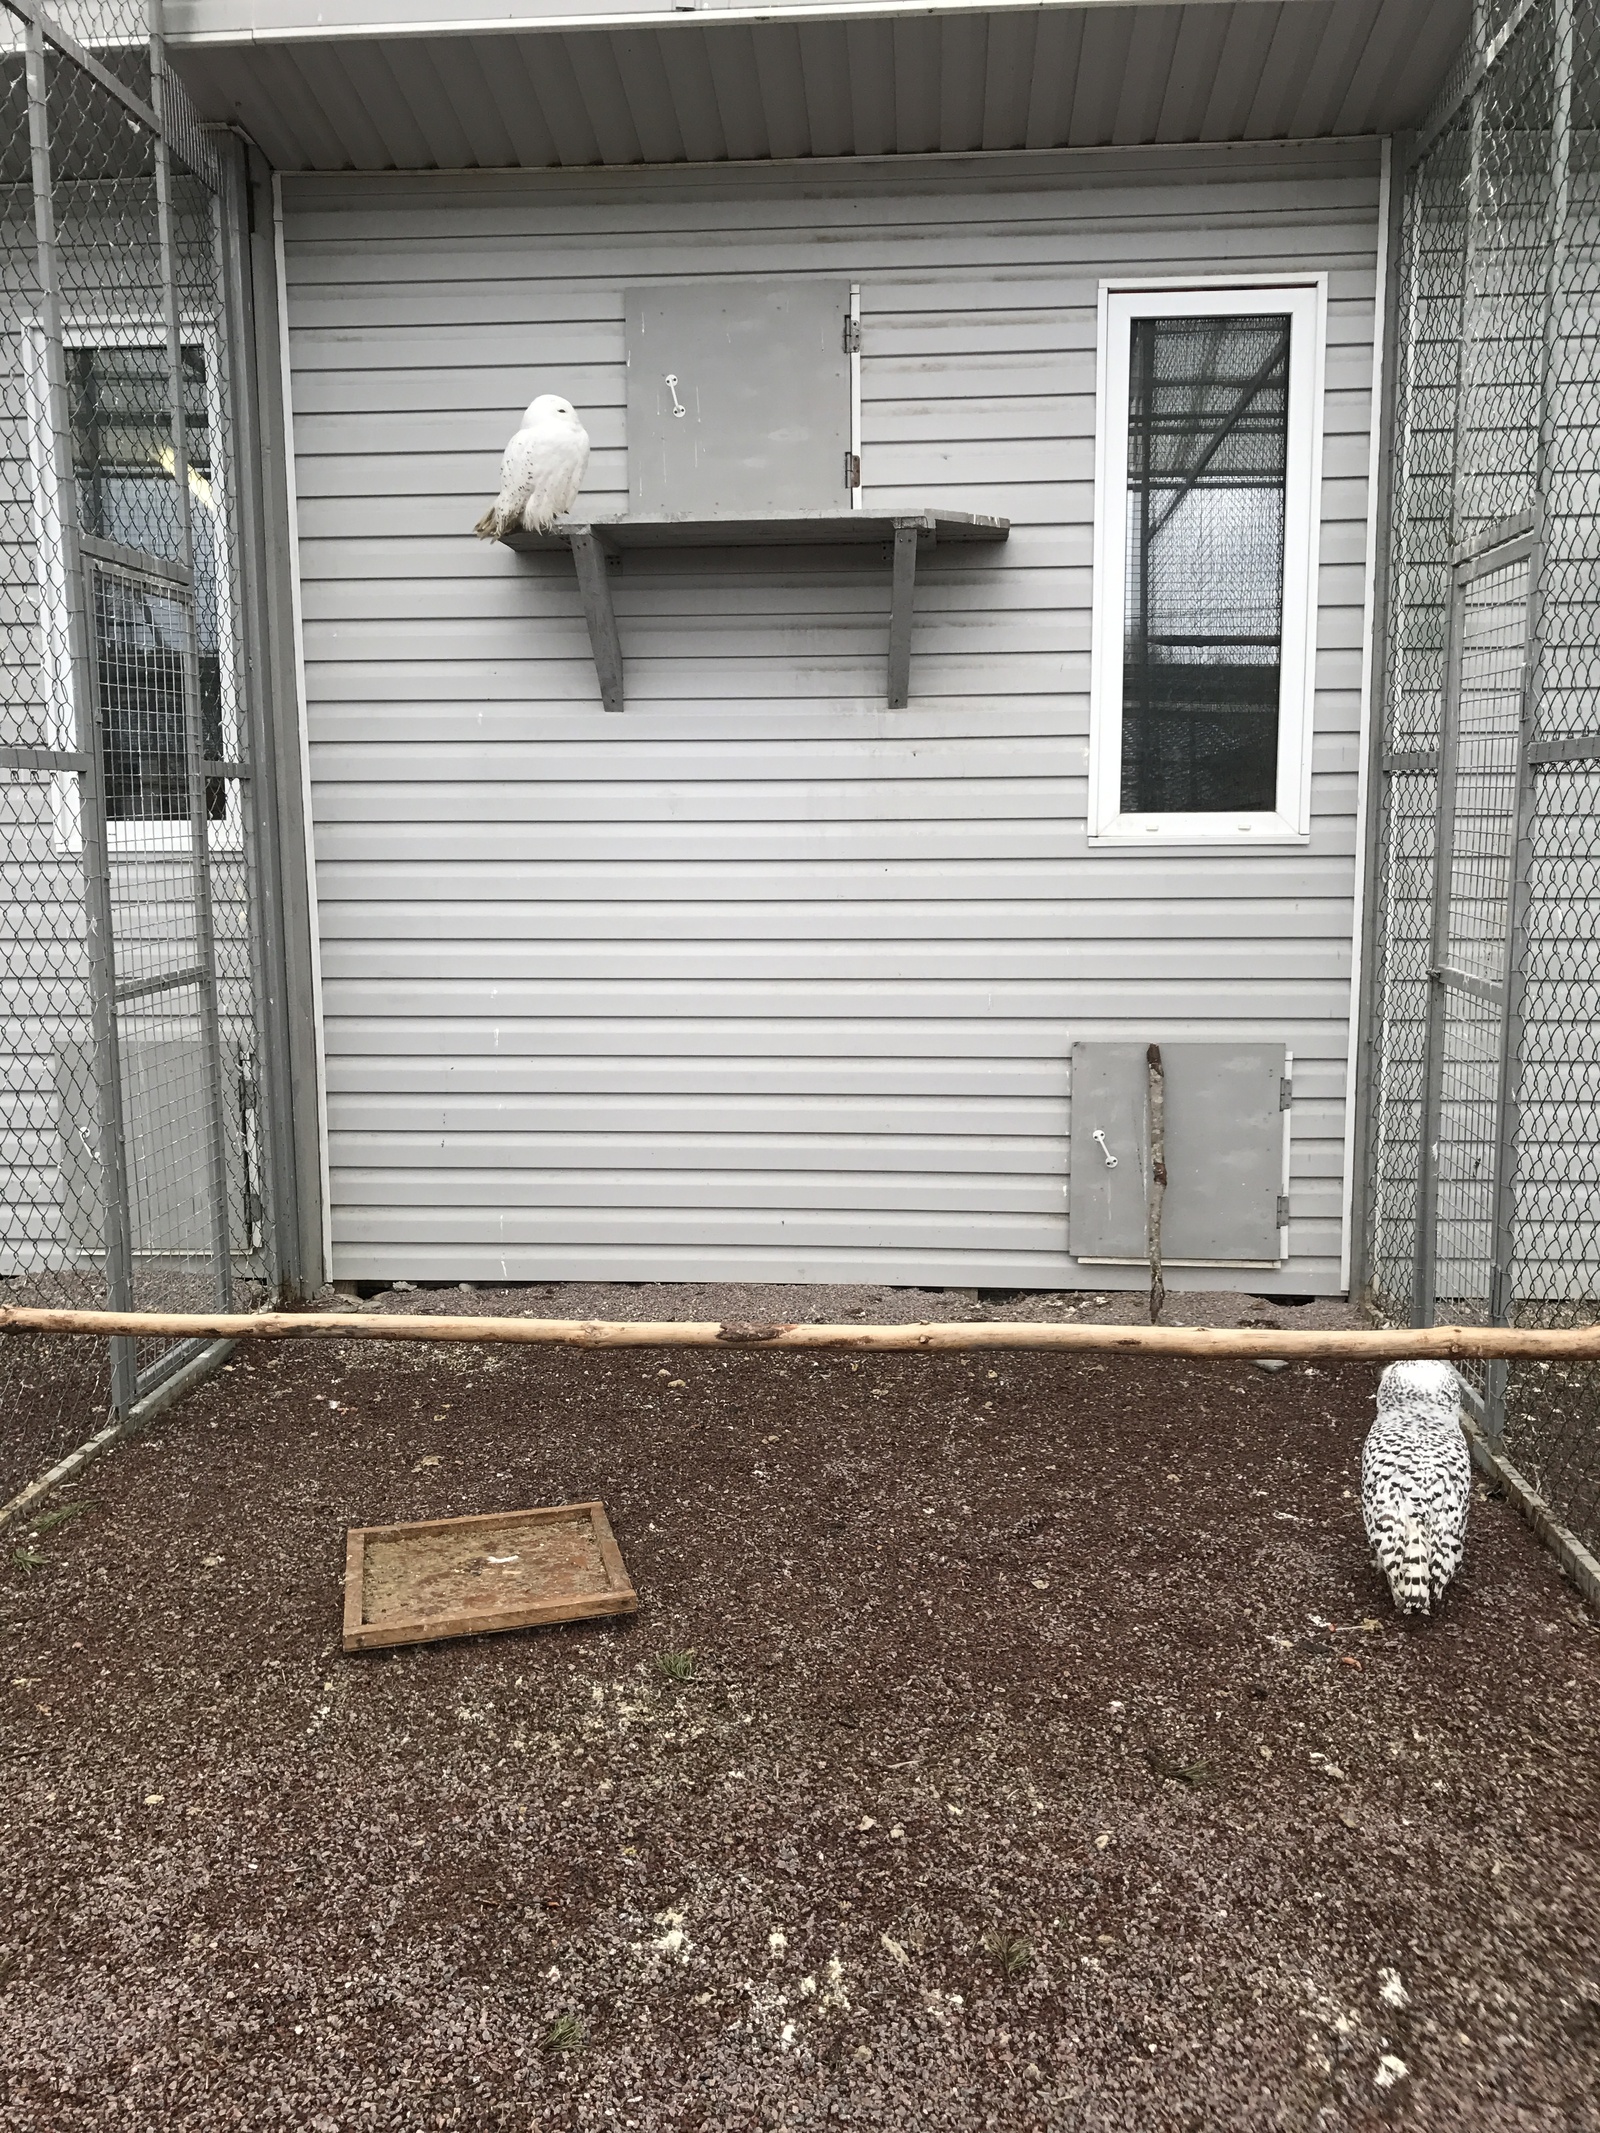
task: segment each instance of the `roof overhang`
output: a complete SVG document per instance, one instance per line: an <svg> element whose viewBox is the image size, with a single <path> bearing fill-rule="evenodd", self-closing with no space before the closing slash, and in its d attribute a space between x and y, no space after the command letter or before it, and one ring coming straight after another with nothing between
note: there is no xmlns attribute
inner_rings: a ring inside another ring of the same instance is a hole
<svg viewBox="0 0 1600 2133"><path fill-rule="evenodd" d="M770 0L761 8L663 1L650 9L599 0L516 0L492 17L465 0L460 22L441 22L435 1L346 0L335 10L306 0L168 0L169 51L206 118L241 126L283 171L508 169L1285 140L1396 133L1420 122L1470 28L1471 0L1186 0L1186 4L996 0L980 11L929 0Z"/></svg>

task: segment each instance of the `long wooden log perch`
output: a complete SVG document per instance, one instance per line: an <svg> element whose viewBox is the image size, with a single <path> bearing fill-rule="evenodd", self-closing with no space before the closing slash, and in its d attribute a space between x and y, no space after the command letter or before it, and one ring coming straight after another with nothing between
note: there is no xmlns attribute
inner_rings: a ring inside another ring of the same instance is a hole
<svg viewBox="0 0 1600 2133"><path fill-rule="evenodd" d="M1000 1321L845 1324L618 1321L358 1312L170 1313L2 1306L0 1333L228 1338L241 1341L314 1339L560 1345L594 1348L684 1348L935 1352L1001 1350L1152 1355L1195 1359L1285 1358L1385 1362L1414 1358L1600 1360L1600 1324L1574 1329L1457 1326L1322 1331Z"/></svg>

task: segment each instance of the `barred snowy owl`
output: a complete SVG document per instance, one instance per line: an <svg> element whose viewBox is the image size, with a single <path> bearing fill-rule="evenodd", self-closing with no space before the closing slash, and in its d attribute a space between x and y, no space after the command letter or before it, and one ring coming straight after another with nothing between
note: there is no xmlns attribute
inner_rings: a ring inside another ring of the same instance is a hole
<svg viewBox="0 0 1600 2133"><path fill-rule="evenodd" d="M500 495L474 529L480 538L493 541L519 526L528 532L545 532L556 517L569 510L578 496L590 449L590 439L570 402L557 395L541 395L533 400L503 456Z"/></svg>
<svg viewBox="0 0 1600 2133"><path fill-rule="evenodd" d="M1362 1495L1366 1531L1397 1608L1406 1613L1428 1613L1462 1563L1471 1483L1470 1455L1460 1424L1461 1388L1453 1366L1440 1361L1406 1361L1384 1369L1377 1394L1377 1415L1363 1446Z"/></svg>

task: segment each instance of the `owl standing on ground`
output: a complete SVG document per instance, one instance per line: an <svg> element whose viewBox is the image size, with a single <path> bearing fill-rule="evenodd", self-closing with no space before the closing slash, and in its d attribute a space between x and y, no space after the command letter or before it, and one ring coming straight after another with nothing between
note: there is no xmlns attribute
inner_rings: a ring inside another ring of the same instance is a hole
<svg viewBox="0 0 1600 2133"><path fill-rule="evenodd" d="M515 529L542 533L577 500L590 450L590 438L569 400L548 393L533 399L503 456L500 495L474 529L481 539L496 540Z"/></svg>
<svg viewBox="0 0 1600 2133"><path fill-rule="evenodd" d="M1453 1366L1440 1361L1405 1361L1384 1369L1377 1394L1377 1415L1365 1441L1362 1462L1362 1499L1366 1531L1397 1610L1427 1614L1462 1564L1471 1484L1471 1460L1460 1422L1461 1385Z"/></svg>

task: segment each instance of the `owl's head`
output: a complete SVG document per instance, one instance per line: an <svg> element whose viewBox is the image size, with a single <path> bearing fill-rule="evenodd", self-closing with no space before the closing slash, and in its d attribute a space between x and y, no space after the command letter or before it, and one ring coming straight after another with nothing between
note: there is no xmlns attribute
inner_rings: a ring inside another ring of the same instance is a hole
<svg viewBox="0 0 1600 2133"><path fill-rule="evenodd" d="M556 419L564 419L577 422L576 412L571 402L562 396L546 394L537 397L529 404L524 417L524 426L533 426Z"/></svg>
<svg viewBox="0 0 1600 2133"><path fill-rule="evenodd" d="M1380 1414L1405 1407L1438 1408L1454 1415L1461 1405L1461 1381L1452 1364L1439 1360L1408 1360L1389 1365L1381 1375L1377 1396L1377 1407Z"/></svg>

